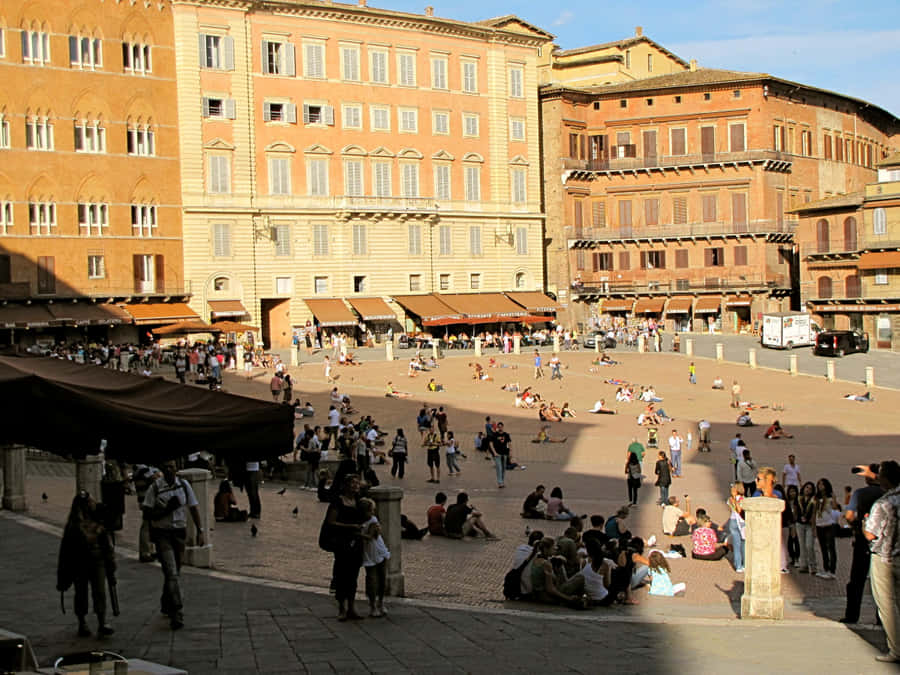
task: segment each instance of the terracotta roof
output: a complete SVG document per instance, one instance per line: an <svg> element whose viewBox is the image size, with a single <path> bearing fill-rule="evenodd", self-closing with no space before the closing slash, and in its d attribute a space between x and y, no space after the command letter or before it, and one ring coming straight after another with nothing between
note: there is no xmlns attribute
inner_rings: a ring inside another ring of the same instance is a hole
<svg viewBox="0 0 900 675"><path fill-rule="evenodd" d="M149 324L161 324L174 323L180 320L200 320L199 316L185 303L172 303L148 302L146 303L130 303L123 306L127 313L134 317L134 323L138 325Z"/></svg>
<svg viewBox="0 0 900 675"><path fill-rule="evenodd" d="M888 156L884 159L876 163L876 168L884 168L900 166L900 151L895 151Z"/></svg>
<svg viewBox="0 0 900 675"><path fill-rule="evenodd" d="M690 312L693 301L693 296L676 296L671 298L670 298L666 307L666 313L680 313L685 314Z"/></svg>
<svg viewBox="0 0 900 675"><path fill-rule="evenodd" d="M220 317L235 317L248 315L248 312L240 300L210 300L208 302L213 318Z"/></svg>
<svg viewBox="0 0 900 675"><path fill-rule="evenodd" d="M868 270L877 269L900 268L900 251L885 251L881 252L863 252L857 264L858 269Z"/></svg>
<svg viewBox="0 0 900 675"><path fill-rule="evenodd" d="M862 205L864 200L864 192L859 191L846 194L836 195L822 199L802 204L791 209L787 209L785 213L801 213L811 211L824 210Z"/></svg>
<svg viewBox="0 0 900 675"><path fill-rule="evenodd" d="M397 318L395 313L385 301L381 297L361 298L353 297L347 299L351 306L354 308L364 321L395 321Z"/></svg>
<svg viewBox="0 0 900 675"><path fill-rule="evenodd" d="M47 306L42 304L24 305L19 305L10 304L0 307L0 326L7 328L26 327L41 327L48 326L57 319L48 311Z"/></svg>
<svg viewBox="0 0 900 675"><path fill-rule="evenodd" d="M555 51L554 55L560 57L576 56L577 55L613 48L624 49L642 42L648 43L686 67L690 64L655 41L645 36L633 36L625 39L566 50Z"/></svg>
<svg viewBox="0 0 900 675"><path fill-rule="evenodd" d="M305 302L318 321L320 325L325 327L355 325L358 323L358 319L354 315L341 299L335 298L303 298Z"/></svg>
<svg viewBox="0 0 900 675"><path fill-rule="evenodd" d="M530 292L508 292L504 294L515 302L523 307L530 312L555 312L560 310L560 306L556 301L539 291L532 291Z"/></svg>
<svg viewBox="0 0 900 675"><path fill-rule="evenodd" d="M640 298L635 305L633 312L634 314L653 313L659 314L662 313L665 302L665 297L659 298Z"/></svg>
<svg viewBox="0 0 900 675"><path fill-rule="evenodd" d="M517 23L539 35L553 40L554 35L526 21L515 15L510 14L491 18L474 22L474 25L489 27L497 29L503 29L510 23Z"/></svg>
<svg viewBox="0 0 900 675"><path fill-rule="evenodd" d="M461 314L467 319L493 319L499 321L516 317L526 314L522 307L511 300L501 293L467 293L465 294L439 294L438 297L447 305Z"/></svg>
<svg viewBox="0 0 900 675"><path fill-rule="evenodd" d="M694 314L703 313L715 313L720 311L721 307L721 296L701 296L697 301L694 307Z"/></svg>
<svg viewBox="0 0 900 675"><path fill-rule="evenodd" d="M58 302L48 306L48 309L57 321L68 324L77 325L109 325L126 323L131 324L132 316L119 306L111 304L85 302L73 303L66 303Z"/></svg>
<svg viewBox="0 0 900 675"><path fill-rule="evenodd" d="M426 325L430 325L442 321L461 321L462 316L433 294L424 295L402 295L394 296L393 299L411 313L420 317Z"/></svg>

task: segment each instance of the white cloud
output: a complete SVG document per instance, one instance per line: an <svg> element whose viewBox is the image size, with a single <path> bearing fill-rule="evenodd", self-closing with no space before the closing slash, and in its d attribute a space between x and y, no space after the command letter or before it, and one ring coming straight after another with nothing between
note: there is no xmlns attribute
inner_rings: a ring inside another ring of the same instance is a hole
<svg viewBox="0 0 900 675"><path fill-rule="evenodd" d="M552 25L557 26L561 26L566 24L570 22L575 16L573 12L569 10L563 10L552 23Z"/></svg>

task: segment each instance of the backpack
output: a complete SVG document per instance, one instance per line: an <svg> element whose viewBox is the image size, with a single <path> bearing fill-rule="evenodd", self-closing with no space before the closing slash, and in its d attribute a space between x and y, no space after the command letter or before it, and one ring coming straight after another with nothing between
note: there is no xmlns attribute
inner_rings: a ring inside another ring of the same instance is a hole
<svg viewBox="0 0 900 675"><path fill-rule="evenodd" d="M519 566L509 570L504 577L503 586L503 594L506 599L515 600L522 598L521 585L521 578L524 570L528 564L532 561L536 554L537 550L537 546L535 546L532 552L526 560Z"/></svg>
<svg viewBox="0 0 900 675"><path fill-rule="evenodd" d="M629 478L640 480L642 476L640 464L628 464L629 472Z"/></svg>

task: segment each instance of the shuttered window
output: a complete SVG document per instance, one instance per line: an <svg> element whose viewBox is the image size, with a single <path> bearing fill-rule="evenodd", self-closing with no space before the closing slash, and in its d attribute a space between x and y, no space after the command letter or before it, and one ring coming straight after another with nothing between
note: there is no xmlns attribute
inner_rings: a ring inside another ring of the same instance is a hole
<svg viewBox="0 0 900 675"><path fill-rule="evenodd" d="M327 256L329 253L328 224L313 224L313 256Z"/></svg>
<svg viewBox="0 0 900 675"><path fill-rule="evenodd" d="M747 265L748 256L747 252L747 248L746 244L741 246L735 246L733 249L733 266L743 266Z"/></svg>
<svg viewBox="0 0 900 675"><path fill-rule="evenodd" d="M51 294L56 292L55 257L51 256L37 256L37 277L38 293L45 294Z"/></svg>
<svg viewBox="0 0 900 675"><path fill-rule="evenodd" d="M358 160L344 160L344 194L348 196L362 196L364 193L362 169L362 161Z"/></svg>
<svg viewBox="0 0 900 675"><path fill-rule="evenodd" d="M576 249L576 270L581 271L585 270L586 257L586 253L585 249Z"/></svg>
<svg viewBox="0 0 900 675"><path fill-rule="evenodd" d="M360 53L358 47L341 47L342 79L349 81L360 81L360 65L359 61Z"/></svg>
<svg viewBox="0 0 900 675"><path fill-rule="evenodd" d="M411 87L416 86L415 55L411 53L399 53L397 57L398 65L398 71L399 75L398 82L401 86L407 86Z"/></svg>
<svg viewBox="0 0 900 675"><path fill-rule="evenodd" d="M650 226L654 226L659 224L659 199L648 199L644 200L644 215L645 225Z"/></svg>
<svg viewBox="0 0 900 675"><path fill-rule="evenodd" d="M700 128L701 134L701 153L704 155L713 155L715 152L715 128L710 126L706 126Z"/></svg>
<svg viewBox="0 0 900 675"><path fill-rule="evenodd" d="M718 217L717 214L717 195L713 194L702 195L702 218L703 222L716 222Z"/></svg>
<svg viewBox="0 0 900 675"><path fill-rule="evenodd" d="M315 79L323 79L325 75L324 45L312 43L308 43L304 45L304 77Z"/></svg>
<svg viewBox="0 0 900 675"><path fill-rule="evenodd" d="M686 130L682 128L670 129L670 154L674 156L686 155Z"/></svg>
<svg viewBox="0 0 900 675"><path fill-rule="evenodd" d="M463 91L466 93L477 93L478 89L477 78L477 63L473 61L462 61L462 69Z"/></svg>
<svg viewBox="0 0 900 675"><path fill-rule="evenodd" d="M593 271L613 271L613 259L614 255L612 252L598 253L593 253L592 260L592 267Z"/></svg>
<svg viewBox="0 0 900 675"><path fill-rule="evenodd" d="M483 254L482 247L482 229L480 225L471 225L469 228L469 236L470 254L473 256L480 256Z"/></svg>
<svg viewBox="0 0 900 675"><path fill-rule="evenodd" d="M704 249L704 266L709 267L724 266L724 249L721 247L713 247Z"/></svg>
<svg viewBox="0 0 900 675"><path fill-rule="evenodd" d="M328 175L328 160L324 159L311 159L307 161L307 195L319 197L328 196L329 192Z"/></svg>
<svg viewBox="0 0 900 675"><path fill-rule="evenodd" d="M415 256L421 255L422 251L422 226L419 224L408 224L408 255Z"/></svg>
<svg viewBox="0 0 900 675"><path fill-rule="evenodd" d="M291 183L290 160L287 158L268 158L269 169L270 195L287 195L291 194Z"/></svg>
<svg viewBox="0 0 900 675"><path fill-rule="evenodd" d="M618 267L620 271L626 271L630 270L630 251L620 251L619 254Z"/></svg>
<svg viewBox="0 0 900 675"><path fill-rule="evenodd" d="M288 224L278 224L273 227L273 235L275 247L275 255L279 257L286 257L291 255L291 226Z"/></svg>
<svg viewBox="0 0 900 675"><path fill-rule="evenodd" d="M832 159L833 154L832 149L832 139L830 135L826 133L823 137L824 159Z"/></svg>
<svg viewBox="0 0 900 675"><path fill-rule="evenodd" d="M402 178L402 185L403 197L414 198L419 196L419 166L416 164L401 164Z"/></svg>
<svg viewBox="0 0 900 675"><path fill-rule="evenodd" d="M518 227L516 230L516 251L518 255L528 255L528 227Z"/></svg>
<svg viewBox="0 0 900 675"><path fill-rule="evenodd" d="M450 225L441 225L439 228L439 254L446 256L452 255L452 231Z"/></svg>
<svg viewBox="0 0 900 675"><path fill-rule="evenodd" d="M450 184L451 172L451 168L449 164L436 164L434 167L434 195L436 199L447 200L451 199L451 188Z"/></svg>
<svg viewBox="0 0 900 675"><path fill-rule="evenodd" d="M519 204L526 202L527 198L527 192L526 185L527 173L525 169L513 169L511 173L512 193L512 199L514 203Z"/></svg>
<svg viewBox="0 0 900 675"><path fill-rule="evenodd" d="M209 173L209 184L208 188L210 193L226 194L230 192L230 157L221 155L214 155L209 157L208 161Z"/></svg>
<svg viewBox="0 0 900 675"><path fill-rule="evenodd" d="M618 202L619 218L619 226L632 226L632 204L631 200L621 200Z"/></svg>
<svg viewBox="0 0 900 675"><path fill-rule="evenodd" d="M687 206L687 197L673 197L672 205L673 211L673 224L686 224L688 221Z"/></svg>
<svg viewBox="0 0 900 675"><path fill-rule="evenodd" d="M509 68L509 95L513 98L520 98L524 96L523 77L523 69L519 67Z"/></svg>
<svg viewBox="0 0 900 675"><path fill-rule="evenodd" d="M465 201L474 202L480 201L481 197L480 184L480 167L476 166L465 167Z"/></svg>
<svg viewBox="0 0 900 675"><path fill-rule="evenodd" d="M731 152L741 152L745 151L745 128L744 124L731 124L729 127L729 148Z"/></svg>
<svg viewBox="0 0 900 675"><path fill-rule="evenodd" d="M231 226L227 223L217 223L213 225L213 255L216 257L231 257Z"/></svg>
<svg viewBox="0 0 900 675"><path fill-rule="evenodd" d="M592 223L594 228L605 228L607 224L606 219L606 204L602 201L594 201L592 204Z"/></svg>
<svg viewBox="0 0 900 675"><path fill-rule="evenodd" d="M385 84L389 83L388 76L388 53L383 51L370 51L370 79L372 83Z"/></svg>
<svg viewBox="0 0 900 675"><path fill-rule="evenodd" d="M392 192L391 178L392 166L391 162L378 161L373 164L373 174L374 194L378 197L392 197Z"/></svg>
<svg viewBox="0 0 900 675"><path fill-rule="evenodd" d="M732 221L735 226L747 226L747 209L746 194L742 193L732 193Z"/></svg>
<svg viewBox="0 0 900 675"><path fill-rule="evenodd" d="M675 251L675 268L689 268L689 251L686 249L680 249Z"/></svg>
<svg viewBox="0 0 900 675"><path fill-rule="evenodd" d="M365 255L367 252L367 232L365 223L352 223L352 239L353 255Z"/></svg>
<svg viewBox="0 0 900 675"><path fill-rule="evenodd" d="M432 78L432 89L448 89L447 70L448 62L446 58L433 57L431 60Z"/></svg>

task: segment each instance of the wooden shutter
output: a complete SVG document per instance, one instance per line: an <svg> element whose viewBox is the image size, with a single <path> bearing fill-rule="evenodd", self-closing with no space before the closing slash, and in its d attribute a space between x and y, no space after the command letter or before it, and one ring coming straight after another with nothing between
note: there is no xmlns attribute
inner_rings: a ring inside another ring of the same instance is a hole
<svg viewBox="0 0 900 675"><path fill-rule="evenodd" d="M289 103L284 105L285 113L285 119L288 123L295 124L297 123L297 109L296 104Z"/></svg>
<svg viewBox="0 0 900 675"><path fill-rule="evenodd" d="M233 71L235 69L234 46L234 37L226 36L222 38L224 66L225 70Z"/></svg>
<svg viewBox="0 0 900 675"><path fill-rule="evenodd" d="M228 119L236 119L236 103L234 99L224 99L224 107L225 117Z"/></svg>
<svg viewBox="0 0 900 675"><path fill-rule="evenodd" d="M780 191L776 193L776 223L778 227L784 226L784 193Z"/></svg>
<svg viewBox="0 0 900 675"><path fill-rule="evenodd" d="M687 268L689 265L689 253L687 249L679 249L675 251L675 262L676 268Z"/></svg>
<svg viewBox="0 0 900 675"><path fill-rule="evenodd" d="M745 151L745 129L744 124L732 124L730 127L730 152L741 152Z"/></svg>
<svg viewBox="0 0 900 675"><path fill-rule="evenodd" d="M643 131L643 156L648 159L656 159L657 155L657 132L654 130Z"/></svg>
<svg viewBox="0 0 900 675"><path fill-rule="evenodd" d="M786 127L782 126L780 128L780 149L783 153L788 151L786 137Z"/></svg>
<svg viewBox="0 0 900 675"><path fill-rule="evenodd" d="M286 43L283 45L285 64L285 75L292 77L296 76L296 57L294 44Z"/></svg>
<svg viewBox="0 0 900 675"><path fill-rule="evenodd" d="M618 202L619 210L619 226L632 226L632 204L631 200L621 200Z"/></svg>
<svg viewBox="0 0 900 675"><path fill-rule="evenodd" d="M823 138L824 156L825 159L832 159L832 140L830 135L826 133Z"/></svg>
<svg viewBox="0 0 900 675"><path fill-rule="evenodd" d="M137 294L141 292L141 283L143 276L143 271L142 262L143 256L140 254L135 254L132 256L133 262L133 278L134 290Z"/></svg>
<svg viewBox="0 0 900 675"><path fill-rule="evenodd" d="M619 254L619 259L618 264L619 270L624 271L630 270L630 251L620 251Z"/></svg>
<svg viewBox="0 0 900 675"><path fill-rule="evenodd" d="M157 293L165 293L165 274L164 255L154 255L155 275L155 288Z"/></svg>
<svg viewBox="0 0 900 675"><path fill-rule="evenodd" d="M56 289L55 282L55 257L51 256L40 256L37 258L38 276L38 293L55 293Z"/></svg>
<svg viewBox="0 0 900 675"><path fill-rule="evenodd" d="M202 97L202 117L207 118L210 116L210 99L207 97ZM81 149L77 146L79 146L79 141L80 139L78 134L76 134L76 150Z"/></svg>
<svg viewBox="0 0 900 675"><path fill-rule="evenodd" d="M583 226L583 200L579 199L575 199L573 203L574 211L574 223L575 227L579 228Z"/></svg>
<svg viewBox="0 0 900 675"><path fill-rule="evenodd" d="M272 117L271 108L271 104L267 102L264 102L263 107L263 121L271 121Z"/></svg>
<svg viewBox="0 0 900 675"><path fill-rule="evenodd" d="M592 223L594 228L606 228L606 213L605 202L601 201L594 201L592 204Z"/></svg>
<svg viewBox="0 0 900 675"><path fill-rule="evenodd" d="M569 157L573 159L577 159L578 155L578 135L570 132L569 137Z"/></svg>
<svg viewBox="0 0 900 675"><path fill-rule="evenodd" d="M709 267L713 266L714 256L714 250L711 248L705 248L704 251L704 266Z"/></svg>
<svg viewBox="0 0 900 675"><path fill-rule="evenodd" d="M735 226L740 226L745 227L747 224L747 212L746 193L732 193L732 221Z"/></svg>
<svg viewBox="0 0 900 675"><path fill-rule="evenodd" d="M592 255L592 271L596 272L600 270L600 253L594 252Z"/></svg>
<svg viewBox="0 0 900 675"><path fill-rule="evenodd" d="M331 106L322 106L322 114L324 122L327 125L333 126L335 123L334 108Z"/></svg>
<svg viewBox="0 0 900 675"><path fill-rule="evenodd" d="M206 67L207 63L206 56L206 35L201 33L198 35L199 57L199 63L201 68ZM129 64L130 50L127 43L123 43L123 68L127 68ZM26 36L25 32L23 30L23 38Z"/></svg>
<svg viewBox="0 0 900 675"><path fill-rule="evenodd" d="M0 255L0 284L7 284L11 283L11 257L8 255Z"/></svg>
<svg viewBox="0 0 900 675"><path fill-rule="evenodd" d="M747 248L746 244L741 246L735 246L733 250L734 259L732 264L735 266L743 266L747 265Z"/></svg>
<svg viewBox="0 0 900 675"><path fill-rule="evenodd" d="M272 73L268 59L268 41L264 40L261 43L261 72L264 74L270 74Z"/></svg>
<svg viewBox="0 0 900 675"><path fill-rule="evenodd" d="M687 224L687 197L673 197L673 224Z"/></svg>
<svg viewBox="0 0 900 675"><path fill-rule="evenodd" d="M647 265L648 251L640 251L640 269L647 269Z"/></svg>
<svg viewBox="0 0 900 675"><path fill-rule="evenodd" d="M817 223L816 229L817 247L817 251L820 253L826 253L830 250L829 246L830 234L828 221L824 219L820 219Z"/></svg>
<svg viewBox="0 0 900 675"><path fill-rule="evenodd" d="M704 155L713 155L715 152L715 128L710 126L701 127L701 153Z"/></svg>
<svg viewBox="0 0 900 675"><path fill-rule="evenodd" d="M702 196L702 207L703 215L702 213L703 222L716 222L717 218L717 195L713 194Z"/></svg>
<svg viewBox="0 0 900 675"><path fill-rule="evenodd" d="M650 226L659 224L659 199L646 199L644 202L644 213L645 225Z"/></svg>
<svg viewBox="0 0 900 675"><path fill-rule="evenodd" d="M684 129L672 129L670 133L671 137L671 147L670 154L674 156L678 156L686 154L685 131Z"/></svg>
<svg viewBox="0 0 900 675"><path fill-rule="evenodd" d="M580 159L584 160L587 159L586 138L584 135L579 135L580 155Z"/></svg>

